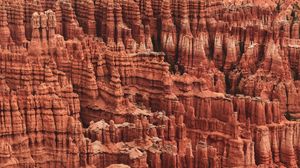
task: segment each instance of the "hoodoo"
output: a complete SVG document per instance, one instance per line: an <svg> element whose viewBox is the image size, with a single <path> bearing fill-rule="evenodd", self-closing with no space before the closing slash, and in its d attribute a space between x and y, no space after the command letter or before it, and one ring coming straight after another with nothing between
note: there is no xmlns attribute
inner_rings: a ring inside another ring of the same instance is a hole
<svg viewBox="0 0 300 168"><path fill-rule="evenodd" d="M137 0L0 0L0 168L62 168L236 168L277 167L296 168L300 167L300 30L299 22L300 1L292 0Z"/></svg>

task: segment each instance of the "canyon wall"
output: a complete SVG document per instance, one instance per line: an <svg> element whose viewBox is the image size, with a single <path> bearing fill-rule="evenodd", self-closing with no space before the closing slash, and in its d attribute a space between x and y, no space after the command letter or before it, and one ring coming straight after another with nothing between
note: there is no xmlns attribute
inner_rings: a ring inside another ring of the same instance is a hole
<svg viewBox="0 0 300 168"><path fill-rule="evenodd" d="M299 1L247 0L243 1L219 0L14 0L0 0L0 167L7 168L30 167L107 168L184 168L279 167L296 168L300 166L300 81L300 30L298 14L300 10Z"/></svg>

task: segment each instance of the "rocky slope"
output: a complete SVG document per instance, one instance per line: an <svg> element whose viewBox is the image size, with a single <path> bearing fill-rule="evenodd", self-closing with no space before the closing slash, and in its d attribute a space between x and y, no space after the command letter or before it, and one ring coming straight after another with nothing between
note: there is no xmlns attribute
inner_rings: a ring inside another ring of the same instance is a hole
<svg viewBox="0 0 300 168"><path fill-rule="evenodd" d="M300 166L300 90L300 25L298 15L300 2L293 0L258 0L237 1L233 0L63 0L0 0L0 167L6 168L29 167L91 167L174 168L279 167L296 168Z"/></svg>

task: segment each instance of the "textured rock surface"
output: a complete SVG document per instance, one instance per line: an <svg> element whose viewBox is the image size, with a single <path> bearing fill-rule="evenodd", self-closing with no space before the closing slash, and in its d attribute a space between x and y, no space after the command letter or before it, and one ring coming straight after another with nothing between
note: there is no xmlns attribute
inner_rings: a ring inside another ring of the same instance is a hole
<svg viewBox="0 0 300 168"><path fill-rule="evenodd" d="M27 0L0 0L0 167L6 168L29 167L87 167L112 168L117 167L148 168L174 168L279 167L296 168L300 166L300 81L300 30L298 14L300 10L298 1L290 1L256 0L252 1L214 0Z"/></svg>

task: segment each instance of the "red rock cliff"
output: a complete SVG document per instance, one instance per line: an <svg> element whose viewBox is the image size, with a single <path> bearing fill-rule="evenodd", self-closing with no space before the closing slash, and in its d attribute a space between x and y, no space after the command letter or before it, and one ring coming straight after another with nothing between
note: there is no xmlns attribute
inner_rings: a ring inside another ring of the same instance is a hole
<svg viewBox="0 0 300 168"><path fill-rule="evenodd" d="M299 93L300 42L298 14L300 10L298 1L281 1L265 0L261 1L199 0L74 0L0 0L0 167L8 168L27 167L96 167L171 168L282 167L295 168L300 166L300 106Z"/></svg>

